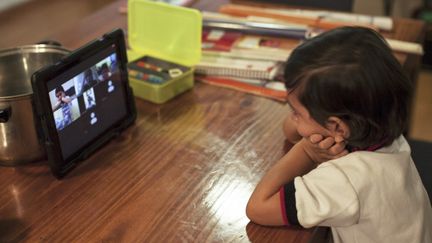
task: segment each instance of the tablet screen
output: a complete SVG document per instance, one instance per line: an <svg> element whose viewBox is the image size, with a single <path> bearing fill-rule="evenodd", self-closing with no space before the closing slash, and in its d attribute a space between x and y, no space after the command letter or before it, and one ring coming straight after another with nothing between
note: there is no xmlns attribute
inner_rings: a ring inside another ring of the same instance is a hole
<svg viewBox="0 0 432 243"><path fill-rule="evenodd" d="M125 117L127 114L127 107L124 87L121 83L121 75L119 65L119 58L116 52L116 47L114 44L104 50L79 63L60 75L47 82L47 86L56 129L63 158L66 160L76 152L82 149L98 136Z"/></svg>

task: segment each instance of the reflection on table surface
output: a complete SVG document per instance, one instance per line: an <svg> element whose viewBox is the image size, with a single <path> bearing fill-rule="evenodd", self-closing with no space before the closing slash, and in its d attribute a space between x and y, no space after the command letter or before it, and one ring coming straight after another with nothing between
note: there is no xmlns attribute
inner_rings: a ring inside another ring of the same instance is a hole
<svg viewBox="0 0 432 243"><path fill-rule="evenodd" d="M250 194L265 171L287 151L282 132L282 122L289 108L281 103L235 91L197 83L194 88L163 105L155 105L136 98L138 117L135 124L80 165L60 182L51 175L46 161L15 167L0 167L0 241L69 241L92 242L97 241L122 242L250 242L308 242L312 234L312 230L284 227L262 227L249 222L245 215L245 206ZM68 48L76 48L117 27L126 28L126 16L118 12L119 7L124 5L125 1L118 1L111 5L54 36ZM226 1L201 1L195 6L212 10ZM413 34L412 29L404 26L404 30L398 29L400 36Z"/></svg>

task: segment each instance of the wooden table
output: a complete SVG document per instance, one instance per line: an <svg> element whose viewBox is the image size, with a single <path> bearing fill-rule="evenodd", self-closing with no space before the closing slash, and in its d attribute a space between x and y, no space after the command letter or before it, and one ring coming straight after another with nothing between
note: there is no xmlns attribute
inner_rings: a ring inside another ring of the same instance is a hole
<svg viewBox="0 0 432 243"><path fill-rule="evenodd" d="M245 215L245 205L253 189L265 171L287 151L283 138L281 122L289 109L285 105L271 100L230 90L197 83L194 89L163 105L155 105L136 98L138 114L136 124L80 165L65 178L59 181L52 176L45 161L18 167L0 167L0 241L57 242L227 242L308 242L312 235L312 230L278 227L262 227L249 222ZM74 49L116 27L126 28L126 16L118 13L118 9L124 2L118 1L55 36L67 48ZM197 3L196 7L216 8L215 1L209 5Z"/></svg>
<svg viewBox="0 0 432 243"><path fill-rule="evenodd" d="M18 167L0 167L0 241L87 242L101 241L114 242L271 242L307 242L311 235L311 231L298 228L276 228L262 227L249 222L245 215L245 205L254 187L265 171L286 152L281 127L281 123L288 109L285 105L263 98L225 89L197 83L194 89L163 105L155 105L137 98L138 119L134 125L79 166L60 182L50 174L46 161ZM67 48L74 49L116 27L126 27L126 16L118 13L119 1L56 36Z"/></svg>

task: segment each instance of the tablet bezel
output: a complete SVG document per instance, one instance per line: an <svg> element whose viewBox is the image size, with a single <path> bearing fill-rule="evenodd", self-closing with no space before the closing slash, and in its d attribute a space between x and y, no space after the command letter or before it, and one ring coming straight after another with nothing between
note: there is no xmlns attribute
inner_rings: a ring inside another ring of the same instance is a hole
<svg viewBox="0 0 432 243"><path fill-rule="evenodd" d="M80 161L84 160L104 144L116 136L135 121L136 117L136 111L133 93L129 85L127 70L127 60L125 40L122 29L117 29L99 38L72 52L53 65L48 66L34 73L32 77L33 97L35 113L37 117L37 122L36 126L42 128L41 134L43 143L47 153L48 161L54 176L60 179L66 175ZM101 52L107 49L114 44L117 57L121 83L124 92L126 108L126 113L125 117L112 124L108 129L102 132L89 142L81 149L77 151L67 158L63 158L60 141L54 119L51 102L49 97L48 82Z"/></svg>

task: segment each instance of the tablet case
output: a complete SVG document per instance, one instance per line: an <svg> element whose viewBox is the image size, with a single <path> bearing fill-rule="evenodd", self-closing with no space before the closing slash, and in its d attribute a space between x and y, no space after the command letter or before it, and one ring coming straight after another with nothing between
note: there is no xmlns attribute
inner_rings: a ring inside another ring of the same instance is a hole
<svg viewBox="0 0 432 243"><path fill-rule="evenodd" d="M132 90L129 85L127 73L127 61L125 40L123 32L120 28L106 34L102 38L97 39L74 51L66 57L62 58L60 62L44 68L34 73L32 77L33 96L35 113L37 117L37 125L42 129L41 140L46 150L49 164L53 175L59 179L66 175L80 161L84 160L99 148L133 123L136 118L136 110ZM97 53L113 44L118 48L116 52L119 58L119 63L120 73L126 99L127 113L126 117L113 126L108 130L99 135L81 150L77 152L70 158L66 161L62 155L50 101L48 95L47 82L55 77L67 71L86 60Z"/></svg>

